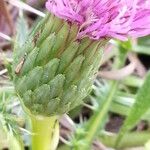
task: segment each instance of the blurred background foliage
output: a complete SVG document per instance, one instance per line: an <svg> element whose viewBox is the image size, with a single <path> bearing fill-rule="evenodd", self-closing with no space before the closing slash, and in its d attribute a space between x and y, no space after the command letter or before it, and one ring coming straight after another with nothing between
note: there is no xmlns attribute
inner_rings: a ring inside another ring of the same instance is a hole
<svg viewBox="0 0 150 150"><path fill-rule="evenodd" d="M150 150L150 89L149 91L150 83L150 75L149 71L150 65L150 36L137 39L130 39L126 42L122 42L114 40L110 41L104 50L103 58L100 63L101 65L93 86L93 90L89 96L86 99L84 104L71 111L68 115L64 115L60 120L60 126L61 124L59 150L67 150L72 148L76 150L79 150L89 144L93 144L93 150L123 149ZM0 3L0 149L20 150L24 148L28 149L30 146L30 135L34 133L30 133L30 124L21 107L17 96L14 90L11 78L11 69L10 65L13 60L13 46L16 35L19 36L18 44L22 44L25 40L30 30L34 27L45 11L44 6L45 0L25 0L21 1L11 0L1 0ZM85 140L89 142L85 144Z"/></svg>

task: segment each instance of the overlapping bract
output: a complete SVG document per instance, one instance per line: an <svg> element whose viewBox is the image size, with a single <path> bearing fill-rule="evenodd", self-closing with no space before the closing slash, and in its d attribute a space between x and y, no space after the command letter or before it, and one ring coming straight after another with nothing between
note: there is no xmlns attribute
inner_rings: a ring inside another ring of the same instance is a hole
<svg viewBox="0 0 150 150"><path fill-rule="evenodd" d="M116 38L122 40L126 40L129 36L133 37L137 37L144 36L150 34L150 0L48 0L46 4L47 9L51 12L53 13L57 16L61 18L69 21L72 23L77 23L80 29L79 33L78 34L78 38L82 38L86 36L90 37L92 39L99 39L103 37L111 37Z"/></svg>
<svg viewBox="0 0 150 150"><path fill-rule="evenodd" d="M66 22L58 18L53 15L49 15L42 21L41 21L31 34L29 39L21 48L17 47L15 50L15 55L14 62L13 66L14 70L19 69L18 73L14 71L14 81L16 90L18 94L22 100L22 104L29 110L31 114L47 116L58 115L65 113L72 109L76 106L81 104L83 100L88 94L90 92L94 74L97 70L99 65L101 54L99 50L106 42L106 40L97 41L93 41L87 38L80 40L76 40L78 29L76 25L71 26Z"/></svg>

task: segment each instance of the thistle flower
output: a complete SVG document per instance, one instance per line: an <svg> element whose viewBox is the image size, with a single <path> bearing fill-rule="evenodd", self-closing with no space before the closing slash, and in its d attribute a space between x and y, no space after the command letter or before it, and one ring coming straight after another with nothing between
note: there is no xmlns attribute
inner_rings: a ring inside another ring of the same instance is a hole
<svg viewBox="0 0 150 150"><path fill-rule="evenodd" d="M64 20L58 18L52 14L48 14L37 26L31 33L28 39L22 47L15 46L13 67L14 73L13 73L15 89L20 98L20 100L25 111L30 117L32 121L33 128L33 132L36 133L33 137L32 148L34 150L49 150L49 146L53 150L55 149L58 142L59 136L58 132L59 128L58 123L58 119L62 114L66 113L75 107L83 103L83 99L90 93L94 77L94 75L98 69L102 52L100 49L105 45L108 40L106 39L102 39L97 41L86 38L81 39L77 38L78 36L78 26L75 24L71 24ZM48 139L51 137L51 140ZM43 140L43 136L45 137Z"/></svg>
<svg viewBox="0 0 150 150"><path fill-rule="evenodd" d="M58 130L58 116L66 113L78 105L82 103L84 98L89 94L95 74L98 69L101 56L101 50L111 37L120 39L121 40L127 40L128 36L132 36L137 37L146 35L150 33L150 11L149 2L147 1L136 0L132 2L128 0L74 0L48 0L46 4L47 9L51 12L34 28L29 37L22 47L15 46L13 68L14 84L17 92L20 97L23 107L32 119L33 131L38 134L33 139L33 149L41 150L55 149L59 139ZM51 140L51 147L49 144Z"/></svg>
<svg viewBox="0 0 150 150"><path fill-rule="evenodd" d="M55 14L56 16L69 21L69 22L74 23L74 22L79 26L79 30L78 37L82 38L86 36L91 37L89 38L94 39L98 40L104 37L108 37L115 38L122 40L127 40L128 36L131 37L136 37L144 36L150 34L150 1L148 0L93 0L48 0L46 4L47 9L51 12Z"/></svg>

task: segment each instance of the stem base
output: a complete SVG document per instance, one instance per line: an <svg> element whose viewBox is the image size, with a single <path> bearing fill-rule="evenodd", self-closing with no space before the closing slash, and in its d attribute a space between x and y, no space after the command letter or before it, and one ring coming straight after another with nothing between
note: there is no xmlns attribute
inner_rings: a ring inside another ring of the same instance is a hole
<svg viewBox="0 0 150 150"><path fill-rule="evenodd" d="M31 117L32 127L32 133L33 131L32 140L32 150L56 150L59 140L59 128L58 117L54 116L55 117L45 117L42 116L38 117Z"/></svg>

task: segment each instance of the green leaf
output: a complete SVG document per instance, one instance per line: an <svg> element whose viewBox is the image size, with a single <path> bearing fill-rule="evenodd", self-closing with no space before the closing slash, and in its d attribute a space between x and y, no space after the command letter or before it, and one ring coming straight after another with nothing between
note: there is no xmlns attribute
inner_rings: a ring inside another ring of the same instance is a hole
<svg viewBox="0 0 150 150"><path fill-rule="evenodd" d="M65 23L58 33L56 34L56 38L55 43L52 49L50 58L52 58L57 57L60 52L65 48L65 43L69 32L68 29L69 28L68 25L69 27L68 23Z"/></svg>
<svg viewBox="0 0 150 150"><path fill-rule="evenodd" d="M146 112L150 109L150 94L149 90L150 84L150 72L149 72L145 80L143 85L140 90L139 90L137 94L135 103L132 108L121 129L119 133L118 137L116 141L116 147L119 147L119 144L125 134L140 121L144 114L145 116Z"/></svg>
<svg viewBox="0 0 150 150"><path fill-rule="evenodd" d="M98 52L98 48L99 42L95 42L89 46L85 51L85 55L84 53L86 59L85 60L83 64L83 68L88 66L92 64L95 59L94 55L96 52L97 50Z"/></svg>
<svg viewBox="0 0 150 150"><path fill-rule="evenodd" d="M26 59L22 69L21 72L22 76L23 75L27 73L31 70L33 69L37 55L38 55L39 50L36 46L27 57L27 59Z"/></svg>
<svg viewBox="0 0 150 150"><path fill-rule="evenodd" d="M60 18L56 17L55 16L56 15L52 15L54 16L53 25L52 28L51 33L58 32L60 31L63 25L64 24ZM67 24L68 24L68 23L67 22Z"/></svg>
<svg viewBox="0 0 150 150"><path fill-rule="evenodd" d="M58 98L54 98L56 99L51 99L47 106L46 111L47 114L50 115L55 114L53 113L57 112L57 109L59 109L58 106L60 102L60 99Z"/></svg>
<svg viewBox="0 0 150 150"><path fill-rule="evenodd" d="M30 107L32 104L32 98L33 92L30 90L26 92L23 94L23 97L25 106Z"/></svg>
<svg viewBox="0 0 150 150"><path fill-rule="evenodd" d="M82 66L83 60L86 58L84 56L80 55L78 57L74 59L74 60L70 65L65 72L66 76L66 81L65 86L67 87L70 82L78 75L80 68L81 70L81 64Z"/></svg>
<svg viewBox="0 0 150 150"><path fill-rule="evenodd" d="M52 48L54 46L54 42L56 37L54 34L51 34L42 44L39 49L40 49L36 62L36 64L42 65L46 63L51 54Z"/></svg>
<svg viewBox="0 0 150 150"><path fill-rule="evenodd" d="M15 89L16 89L17 92L21 95L23 95L27 90L27 86L25 85L26 81L26 76L23 76L23 77L17 80Z"/></svg>
<svg viewBox="0 0 150 150"><path fill-rule="evenodd" d="M71 87L66 90L63 94L62 101L61 102L63 107L63 103L64 104L66 105L69 101L70 102L74 99L75 99L76 96L77 86L73 85Z"/></svg>
<svg viewBox="0 0 150 150"><path fill-rule="evenodd" d="M76 27L76 24L72 24L70 27L69 35L67 39L67 43L68 45L71 41L72 42L73 39L74 41L77 36L78 30L79 30L77 25Z"/></svg>
<svg viewBox="0 0 150 150"><path fill-rule="evenodd" d="M18 63L18 62L17 60L21 59L19 58L23 56L26 51L25 51L27 48L25 47L22 48L22 47L25 43L27 39L28 33L28 24L26 20L23 15L20 15L19 19L17 21L17 29L16 27L17 31L17 34L14 45L14 60L15 60L14 62ZM31 47L32 45L30 44L29 43L28 47L29 48L29 44L30 46Z"/></svg>
<svg viewBox="0 0 150 150"><path fill-rule="evenodd" d="M6 59L4 60L4 64L7 70L8 70L8 74L10 78L10 80L13 80L13 76L12 63L10 62Z"/></svg>
<svg viewBox="0 0 150 150"><path fill-rule="evenodd" d="M39 87L35 90L33 96L34 94L34 96L35 101L33 102L40 104L42 104L44 107L44 103L45 105L50 99L50 86L45 84Z"/></svg>
<svg viewBox="0 0 150 150"><path fill-rule="evenodd" d="M92 42L91 41L89 38L83 38L81 41L82 44L80 44L79 49L77 55L81 54L85 49L89 47Z"/></svg>
<svg viewBox="0 0 150 150"><path fill-rule="evenodd" d="M43 71L42 67L37 67L35 68L31 71L29 73L27 76L23 76L23 77L18 79L16 83L16 88L17 92L21 95L27 91L28 90L32 90L36 89L37 86L40 85L41 75L42 77Z"/></svg>
<svg viewBox="0 0 150 150"><path fill-rule="evenodd" d="M27 41L23 46L22 48L18 47L15 47L14 56L14 60L13 64L14 70L15 68L18 64L21 58L22 56L23 58L26 53L28 56L29 52L30 52L34 49L34 45L33 45L32 41Z"/></svg>
<svg viewBox="0 0 150 150"><path fill-rule="evenodd" d="M51 99L59 96L63 90L64 80L65 82L65 76L61 74L57 75L51 82L50 80L50 97Z"/></svg>
<svg viewBox="0 0 150 150"><path fill-rule="evenodd" d="M143 46L134 46L134 47L133 51L137 53L148 55L150 55L150 52L149 47Z"/></svg>
<svg viewBox="0 0 150 150"><path fill-rule="evenodd" d="M27 75L25 82L21 85L27 86L27 89L30 90L34 90L40 83L41 77L43 73L43 71L42 67L38 67L34 68L30 73L29 71L28 77Z"/></svg>
<svg viewBox="0 0 150 150"><path fill-rule="evenodd" d="M77 42L73 42L63 53L60 59L60 65L58 70L58 74L59 73L63 72L66 67L70 64L76 53L78 49L79 45L79 43Z"/></svg>
<svg viewBox="0 0 150 150"><path fill-rule="evenodd" d="M47 63L45 67L44 65L44 69L42 78L41 82L43 83L47 83L48 82L52 80L50 79L53 79L55 75L59 65L59 59L52 59L48 64Z"/></svg>
<svg viewBox="0 0 150 150"><path fill-rule="evenodd" d="M24 145L21 137L21 133L19 131L19 124L18 120L17 122L18 116L14 115L13 110L12 112L12 107L8 107L12 105L12 97L14 101L15 100L14 103L16 102L18 102L14 99L15 97L16 99L14 91L13 93L7 89L8 90L2 91L0 91L0 135L1 140L0 145L0 149L3 149L7 147L8 145L8 149L13 150L22 150L24 149ZM3 148L3 144L5 145ZM6 141L6 146L5 144Z"/></svg>
<svg viewBox="0 0 150 150"><path fill-rule="evenodd" d="M62 27L63 23L62 25L62 20L57 17L56 17L52 14L48 13L45 18L44 17L42 21L39 20L39 24L37 25L35 22L35 30L34 27L31 35L31 36L35 35L35 39L36 37L37 32L39 35L38 39L37 40L37 46L40 46L43 42L50 34L55 33L56 33L57 29L59 32L59 29Z"/></svg>
<svg viewBox="0 0 150 150"><path fill-rule="evenodd" d="M150 55L150 49L149 51L150 43L150 36L148 36L144 37L138 38L137 43L134 44L133 42L133 51L137 52L138 53L149 55Z"/></svg>
<svg viewBox="0 0 150 150"><path fill-rule="evenodd" d="M28 34L28 24L26 20L23 15L21 16L20 14L20 17L17 22L17 26L16 30L17 28L17 34L16 41L18 44L20 48L25 42L27 38Z"/></svg>
<svg viewBox="0 0 150 150"><path fill-rule="evenodd" d="M150 36L146 36L144 37L138 38L138 45L142 45L148 47L150 46Z"/></svg>
<svg viewBox="0 0 150 150"><path fill-rule="evenodd" d="M95 59L93 57L93 67L92 71L90 75L91 75L97 72L100 66L100 62L102 55L103 51L101 48L99 51L98 49L94 55Z"/></svg>
<svg viewBox="0 0 150 150"><path fill-rule="evenodd" d="M79 75L77 76L74 82L74 84L79 84L79 88L80 86L79 90L81 88L85 86L83 85L87 82L85 81L84 83L84 79L88 79L90 74L91 74L93 67L93 65L91 65L85 68L83 68L81 67Z"/></svg>
<svg viewBox="0 0 150 150"><path fill-rule="evenodd" d="M50 33L53 23L52 18L53 20L53 15L49 13L43 18L43 20L40 19L42 18L37 19L32 28L30 35L32 38L32 36L36 36L37 33L39 33L39 35L42 35L38 37L37 41L37 45L40 45L43 41L44 40L47 38Z"/></svg>

